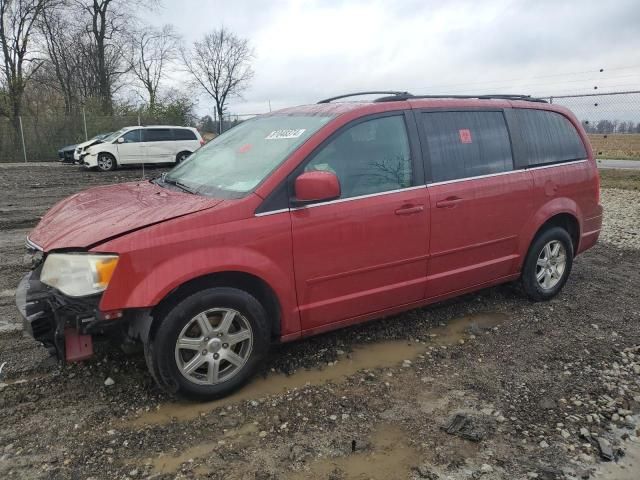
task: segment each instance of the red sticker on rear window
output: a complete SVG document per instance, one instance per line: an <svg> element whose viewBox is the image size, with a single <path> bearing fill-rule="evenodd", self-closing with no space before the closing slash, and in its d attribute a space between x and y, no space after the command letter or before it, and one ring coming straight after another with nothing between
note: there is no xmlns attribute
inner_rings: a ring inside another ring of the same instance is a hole
<svg viewBox="0 0 640 480"><path fill-rule="evenodd" d="M468 144L472 143L472 138L471 133L469 129L460 129L459 131L459 135L461 143Z"/></svg>

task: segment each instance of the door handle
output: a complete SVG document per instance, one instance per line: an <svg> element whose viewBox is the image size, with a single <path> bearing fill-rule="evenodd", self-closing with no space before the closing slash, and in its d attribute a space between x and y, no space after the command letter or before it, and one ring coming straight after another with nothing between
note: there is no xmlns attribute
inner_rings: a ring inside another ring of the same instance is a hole
<svg viewBox="0 0 640 480"><path fill-rule="evenodd" d="M447 197L446 199L436 202L436 207L439 208L452 208L454 207L463 200L462 198L455 196L450 196L452 197Z"/></svg>
<svg viewBox="0 0 640 480"><path fill-rule="evenodd" d="M423 205L412 206L414 205L405 205L399 209L395 210L395 214L398 215L409 215L419 213L425 210Z"/></svg>

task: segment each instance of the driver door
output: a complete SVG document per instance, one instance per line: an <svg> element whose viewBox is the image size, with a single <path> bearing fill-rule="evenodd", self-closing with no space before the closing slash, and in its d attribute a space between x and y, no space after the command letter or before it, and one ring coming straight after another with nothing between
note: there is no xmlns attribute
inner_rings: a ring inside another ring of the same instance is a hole
<svg viewBox="0 0 640 480"><path fill-rule="evenodd" d="M117 142L118 158L118 164L129 164L144 163L145 157L144 142L143 144L141 135L142 129L134 129L127 132L119 138Z"/></svg>
<svg viewBox="0 0 640 480"><path fill-rule="evenodd" d="M421 178L422 170L415 168L419 157L412 148L407 130L407 121L412 122L414 117L406 117L401 111L358 120L340 130L305 163L303 171L321 170L335 172L340 183L341 196L336 200L291 209L293 248L296 288L303 332L377 311L421 300L425 294L429 229L429 198Z"/></svg>

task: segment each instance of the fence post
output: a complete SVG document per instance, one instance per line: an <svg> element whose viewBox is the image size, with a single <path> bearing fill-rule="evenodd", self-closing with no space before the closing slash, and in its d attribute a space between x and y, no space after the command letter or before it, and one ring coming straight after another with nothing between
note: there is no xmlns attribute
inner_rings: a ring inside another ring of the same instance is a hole
<svg viewBox="0 0 640 480"><path fill-rule="evenodd" d="M83 118L84 129L85 137L85 141L88 141L87 127L86 120L86 116L85 109L83 106L82 110Z"/></svg>
<svg viewBox="0 0 640 480"><path fill-rule="evenodd" d="M23 150L24 162L27 163L27 158L25 142L24 135L23 127L22 118L23 117L19 116L19 121L21 136Z"/></svg>

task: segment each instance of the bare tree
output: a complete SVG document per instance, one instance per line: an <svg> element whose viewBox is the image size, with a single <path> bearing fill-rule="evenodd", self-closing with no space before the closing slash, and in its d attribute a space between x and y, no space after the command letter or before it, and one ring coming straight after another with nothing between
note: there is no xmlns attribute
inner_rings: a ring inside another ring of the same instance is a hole
<svg viewBox="0 0 640 480"><path fill-rule="evenodd" d="M246 39L242 39L224 27L205 35L200 41L194 42L192 50L182 52L183 61L187 70L193 77L195 83L215 101L217 115L219 120L219 132L222 133L222 120L227 100L235 96L239 96L248 86L254 74L250 64L253 57L253 53Z"/></svg>
<svg viewBox="0 0 640 480"><path fill-rule="evenodd" d="M124 74L128 72L129 66L126 61L126 48L128 32L132 30L136 12L139 7L144 6L151 8L157 4L159 0L74 0L75 5L88 17L86 31L91 39L91 48L92 70L96 80L96 96L100 98L103 113L109 115L113 113L113 92L118 89L117 82Z"/></svg>
<svg viewBox="0 0 640 480"><path fill-rule="evenodd" d="M148 27L134 33L131 37L131 48L129 60L129 64L131 71L146 91L148 95L148 105L150 110L154 110L157 100L160 81L166 76L168 65L178 57L180 38L171 25L166 25L160 29Z"/></svg>
<svg viewBox="0 0 640 480"><path fill-rule="evenodd" d="M85 25L78 19L73 20L73 9L60 7L55 9L47 9L43 14L40 27L48 55L45 63L37 80L61 94L64 104L65 113L69 114L95 92L96 80L91 67L93 50L90 36L86 33Z"/></svg>
<svg viewBox="0 0 640 480"><path fill-rule="evenodd" d="M17 128L19 115L21 115L23 98L26 85L32 76L42 64L41 60L34 56L32 37L37 22L47 7L53 4L54 0L0 0L0 46L2 50L3 60L1 67L2 73L2 79L5 84L7 100L6 112Z"/></svg>

